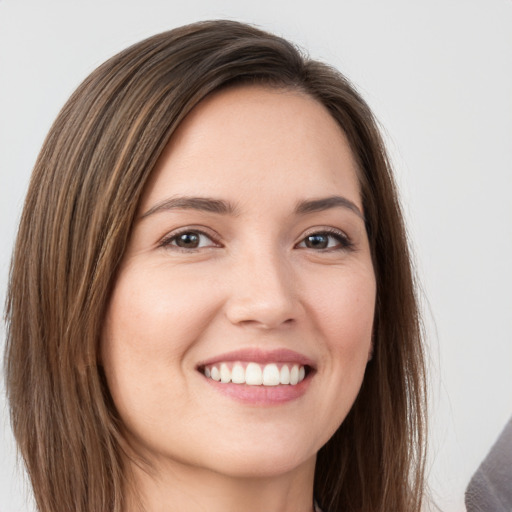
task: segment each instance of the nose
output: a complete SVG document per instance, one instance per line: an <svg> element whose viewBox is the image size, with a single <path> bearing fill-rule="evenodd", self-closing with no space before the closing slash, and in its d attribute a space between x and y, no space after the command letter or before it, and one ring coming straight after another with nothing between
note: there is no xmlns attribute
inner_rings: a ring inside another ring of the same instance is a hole
<svg viewBox="0 0 512 512"><path fill-rule="evenodd" d="M243 257L233 270L230 286L230 295L226 305L226 315L230 322L237 325L248 326L264 329L272 329L295 323L299 318L301 307L292 270L284 257L263 251L259 251Z"/></svg>

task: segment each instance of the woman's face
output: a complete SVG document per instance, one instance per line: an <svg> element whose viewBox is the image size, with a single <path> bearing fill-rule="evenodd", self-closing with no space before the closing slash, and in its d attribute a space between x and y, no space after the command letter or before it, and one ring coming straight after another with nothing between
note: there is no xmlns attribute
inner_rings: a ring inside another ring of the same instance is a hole
<svg viewBox="0 0 512 512"><path fill-rule="evenodd" d="M264 476L314 465L315 454L345 419L358 393L370 353L376 289L355 162L343 132L322 105L303 93L250 86L220 91L203 101L183 122L163 154L147 186L107 312L101 355L108 384L131 447L157 467L183 465L233 476Z"/></svg>

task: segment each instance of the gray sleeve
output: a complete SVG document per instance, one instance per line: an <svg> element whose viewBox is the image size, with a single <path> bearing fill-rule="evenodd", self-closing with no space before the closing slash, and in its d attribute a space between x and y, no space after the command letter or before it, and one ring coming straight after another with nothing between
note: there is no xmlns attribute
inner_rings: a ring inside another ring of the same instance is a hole
<svg viewBox="0 0 512 512"><path fill-rule="evenodd" d="M496 442L471 479L465 493L465 501L467 512L512 512L512 417Z"/></svg>

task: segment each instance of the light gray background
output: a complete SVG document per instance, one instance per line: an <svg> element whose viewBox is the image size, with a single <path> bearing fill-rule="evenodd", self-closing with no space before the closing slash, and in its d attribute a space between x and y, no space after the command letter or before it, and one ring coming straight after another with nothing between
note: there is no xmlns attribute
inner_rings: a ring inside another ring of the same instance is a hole
<svg viewBox="0 0 512 512"><path fill-rule="evenodd" d="M109 56L146 36L197 20L222 17L251 22L282 35L307 48L312 56L335 65L355 82L380 119L393 158L417 258L418 269L425 296L425 315L430 352L431 386L430 483L434 499L445 512L463 511L463 493L467 482L512 412L512 2L508 0L432 0L425 2L406 0L282 0L241 1L237 0L90 0L86 1L0 0L0 300L4 300L10 253L30 172L47 130L68 96L85 76ZM9 428L4 397L0 389L0 512L31 510L22 472L16 470L15 449Z"/></svg>

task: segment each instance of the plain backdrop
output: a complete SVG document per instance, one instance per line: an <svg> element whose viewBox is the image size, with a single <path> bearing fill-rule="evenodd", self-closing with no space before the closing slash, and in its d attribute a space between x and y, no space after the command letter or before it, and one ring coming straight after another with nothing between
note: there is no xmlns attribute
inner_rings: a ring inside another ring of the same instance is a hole
<svg viewBox="0 0 512 512"><path fill-rule="evenodd" d="M355 83L381 122L394 163L410 231L422 288L430 365L431 417L429 479L434 499L444 512L462 512L464 487L512 413L512 2L508 0L431 0L427 2L401 0L261 0L252 2L237 0L73 0L0 0L0 301L4 301L10 254L30 173L46 133L69 94L100 63L123 48L150 35L201 19L228 18L253 23L290 39L308 50L311 56L335 65ZM22 469L17 469L16 456L2 387L0 402L0 512L33 510ZM2 326L0 346L6 336Z"/></svg>

